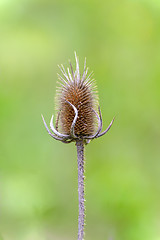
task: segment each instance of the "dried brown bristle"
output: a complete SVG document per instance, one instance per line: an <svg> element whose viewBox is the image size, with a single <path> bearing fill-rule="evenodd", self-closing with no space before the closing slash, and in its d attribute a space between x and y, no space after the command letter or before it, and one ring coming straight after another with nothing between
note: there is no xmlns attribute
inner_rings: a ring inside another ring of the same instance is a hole
<svg viewBox="0 0 160 240"><path fill-rule="evenodd" d="M62 64L60 69L64 77L58 76L60 83L61 87L57 91L56 99L58 106L58 111L60 111L59 119L61 128L64 134L70 134L71 126L75 116L75 113L73 108L68 102L74 105L78 111L78 117L75 126L74 131L77 136L88 136L93 134L95 130L95 114L94 110L97 105L97 95L95 91L96 86L91 78L91 74L87 78L88 67L86 70L86 59L85 61L83 75L80 75L79 68L79 63L77 57L75 53L76 63L76 70L74 73L71 63L71 74L68 67L68 75L66 72Z"/></svg>

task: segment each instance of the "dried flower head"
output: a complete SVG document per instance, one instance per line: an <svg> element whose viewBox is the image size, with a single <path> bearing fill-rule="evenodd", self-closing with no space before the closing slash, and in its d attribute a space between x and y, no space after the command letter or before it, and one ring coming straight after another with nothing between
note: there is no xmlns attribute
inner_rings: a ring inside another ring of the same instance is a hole
<svg viewBox="0 0 160 240"><path fill-rule="evenodd" d="M96 111L96 108L98 104L98 99L95 82L92 78L92 73L87 76L88 70L86 67L86 58L85 60L83 74L80 74L78 57L75 52L76 65L76 69L74 73L73 68L71 62L70 65L71 73L68 67L67 69L67 73L63 65L59 66L62 76L58 74L59 84L61 85L57 89L56 99L58 112L56 122L56 128L54 128L53 123L53 115L50 122L50 126L53 133L53 135L50 131L47 126L42 115L42 117L46 128L48 132L52 137L65 143L83 139L86 144L91 140L99 137L105 134L110 128L114 120L114 118L108 128L103 132L101 134L102 128L102 118L101 114L100 107L98 107L99 111L99 115ZM98 122L98 128L95 133L96 122ZM58 130L59 125L60 125L61 134Z"/></svg>
<svg viewBox="0 0 160 240"><path fill-rule="evenodd" d="M93 134L95 129L95 114L94 110L97 104L97 98L95 90L96 87L92 78L91 80L91 73L87 78L88 67L86 70L86 59L85 61L83 74L81 77L79 69L79 64L77 56L75 54L76 60L76 69L75 73L73 72L71 63L70 62L71 70L72 74L68 67L68 75L67 75L63 66L59 67L63 75L63 79L58 73L58 79L59 77L61 87L57 89L57 94L56 99L58 104L58 108L60 111L60 125L64 134L70 134L70 130L75 116L74 108L71 106L74 105L78 112L78 116L75 125L74 129L75 135L80 137L85 136L89 136ZM70 103L73 105L68 104Z"/></svg>

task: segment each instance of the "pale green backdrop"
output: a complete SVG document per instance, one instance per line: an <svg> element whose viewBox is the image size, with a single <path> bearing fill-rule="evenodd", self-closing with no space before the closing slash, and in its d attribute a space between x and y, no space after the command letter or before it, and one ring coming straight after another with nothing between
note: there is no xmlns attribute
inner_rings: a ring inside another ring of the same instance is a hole
<svg viewBox="0 0 160 240"><path fill-rule="evenodd" d="M48 0L0 0L0 240L75 240L77 233L77 176L76 151L74 143L67 145L54 141L47 133L42 123L41 112L45 116L47 123L55 110L54 99L55 95L58 69L57 64L68 66L68 58L72 61L75 67L74 52L76 50L80 60L81 70L86 56L89 69L94 71L94 76L97 82L101 109L105 128L116 114L116 120L110 132L105 136L90 143L86 148L86 240L160 240L160 92L160 0L102 0L98 1Z"/></svg>

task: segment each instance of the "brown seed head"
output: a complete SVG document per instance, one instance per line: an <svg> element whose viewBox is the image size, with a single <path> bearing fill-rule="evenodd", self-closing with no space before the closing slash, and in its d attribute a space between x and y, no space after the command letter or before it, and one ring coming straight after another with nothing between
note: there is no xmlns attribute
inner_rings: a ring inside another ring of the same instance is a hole
<svg viewBox="0 0 160 240"><path fill-rule="evenodd" d="M88 68L86 68L86 60L85 58L84 69L82 76L79 70L79 64L78 59L75 52L76 65L76 69L75 73L70 62L71 74L68 67L68 72L67 74L62 64L60 69L64 77L61 77L58 73L58 77L60 81L59 84L61 85L57 90L56 99L57 105L57 109L59 113L59 117L60 125L61 129L64 134L70 134L71 126L75 116L75 113L73 108L68 102L72 104L77 108L78 112L78 117L75 126L74 131L77 136L88 136L93 134L95 130L96 123L95 122L95 113L94 109L96 108L98 102L98 98L95 90L96 87L92 78L91 80L91 74L87 77Z"/></svg>

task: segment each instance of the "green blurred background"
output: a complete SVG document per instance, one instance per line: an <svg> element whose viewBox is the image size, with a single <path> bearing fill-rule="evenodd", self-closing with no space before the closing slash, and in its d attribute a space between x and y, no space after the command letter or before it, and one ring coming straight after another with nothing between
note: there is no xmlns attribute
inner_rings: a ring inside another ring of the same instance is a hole
<svg viewBox="0 0 160 240"><path fill-rule="evenodd" d="M100 1L44 0L0 0L0 240L76 240L77 230L78 201L77 196L77 174L76 151L74 144L65 145L52 139L47 133L42 122L41 112L48 123L55 110L54 100L57 78L56 74L59 70L57 64L68 66L68 58L72 61L75 67L74 52L76 50L79 57L81 70L86 56L89 69L94 71L94 76L97 81L101 108L103 116L104 127L108 126L114 115L117 116L114 125L108 134L101 138L90 143L86 148L86 240L160 240L160 92L160 0L104 0Z"/></svg>

